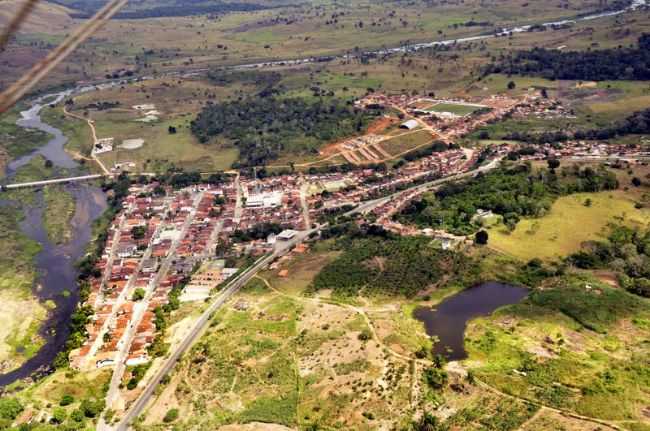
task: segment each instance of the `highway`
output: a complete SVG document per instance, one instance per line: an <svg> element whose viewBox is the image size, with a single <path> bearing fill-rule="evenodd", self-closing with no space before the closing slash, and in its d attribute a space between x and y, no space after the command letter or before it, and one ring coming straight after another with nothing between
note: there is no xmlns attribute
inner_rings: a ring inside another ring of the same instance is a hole
<svg viewBox="0 0 650 431"><path fill-rule="evenodd" d="M189 333L175 350L166 358L161 367L152 378L130 409L116 426L112 430L127 430L130 423L140 415L146 406L162 378L169 373L180 358L203 333L207 327L214 313L225 303L260 270L264 268L276 259L290 251L292 247L301 242L317 229L298 232L292 240L285 242L278 242L274 252L259 259L250 267L238 275L231 281L227 285L198 319Z"/></svg>

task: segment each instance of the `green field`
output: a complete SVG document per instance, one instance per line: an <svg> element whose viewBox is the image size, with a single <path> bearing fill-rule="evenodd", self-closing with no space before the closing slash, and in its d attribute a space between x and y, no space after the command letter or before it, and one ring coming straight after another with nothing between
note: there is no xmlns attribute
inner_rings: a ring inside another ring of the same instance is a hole
<svg viewBox="0 0 650 431"><path fill-rule="evenodd" d="M550 281L544 290L535 291L521 304L503 308L492 316L475 320L468 326L466 346L475 376L489 385L514 396L532 400L551 407L572 411L585 416L607 420L629 420L630 429L643 429L644 417L642 411L647 395L644 390L650 378L647 369L647 345L638 344L637 340L647 338L649 329L650 302L619 289L614 289L589 278L570 276Z"/></svg>
<svg viewBox="0 0 650 431"><path fill-rule="evenodd" d="M383 141L380 145L390 154L394 156L402 155L417 148L424 146L433 142L433 138L430 132L423 130L419 130L411 133L408 132L390 139Z"/></svg>
<svg viewBox="0 0 650 431"><path fill-rule="evenodd" d="M427 111L432 112L445 112L454 114L460 116L465 116L471 114L479 109L478 107L469 105L448 103L439 103L427 109Z"/></svg>
<svg viewBox="0 0 650 431"><path fill-rule="evenodd" d="M598 239L608 223L618 221L637 226L646 226L650 221L650 213L648 209L639 210L634 207L635 203L622 190L612 192L584 193L561 197L554 203L550 212L541 218L533 219L522 219L517 225L515 230L509 234L502 224L489 228L489 245L497 250L525 261L535 258L554 259L566 256L579 250L583 242L593 239ZM591 199L591 207L584 206L587 199Z"/></svg>

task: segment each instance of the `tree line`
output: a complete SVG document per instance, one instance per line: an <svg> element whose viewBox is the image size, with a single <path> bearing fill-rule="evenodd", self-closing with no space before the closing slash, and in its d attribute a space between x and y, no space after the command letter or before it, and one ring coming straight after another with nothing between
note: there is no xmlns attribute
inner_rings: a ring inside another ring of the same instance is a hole
<svg viewBox="0 0 650 431"><path fill-rule="evenodd" d="M538 76L549 79L582 80L600 81L607 80L650 80L650 34L645 33L638 38L638 46L634 48L627 48L621 47L609 49L581 51L562 51L554 49L536 48L529 50L512 53L489 65L484 69L484 74L499 73L511 75L527 75Z"/></svg>
<svg viewBox="0 0 650 431"><path fill-rule="evenodd" d="M581 192L594 192L619 188L615 174L605 169L581 168L563 168L559 175L554 168L533 172L529 164L520 164L513 167L505 167L484 175L462 182L447 184L433 194L429 194L418 201L414 201L395 217L399 221L406 223L413 223L419 226L441 228L456 234L468 235L476 231L480 224L475 218L478 209L487 210L501 216L507 227L513 230L521 217L539 217L547 213L556 198L563 195Z"/></svg>

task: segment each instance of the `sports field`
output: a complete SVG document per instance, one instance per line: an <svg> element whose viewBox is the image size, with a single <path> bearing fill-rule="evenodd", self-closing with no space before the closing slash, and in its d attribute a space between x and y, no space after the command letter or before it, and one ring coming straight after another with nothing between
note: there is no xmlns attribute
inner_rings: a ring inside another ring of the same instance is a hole
<svg viewBox="0 0 650 431"><path fill-rule="evenodd" d="M449 103L439 103L425 110L430 112L451 113L460 116L464 116L469 115L481 108L477 106L463 104Z"/></svg>

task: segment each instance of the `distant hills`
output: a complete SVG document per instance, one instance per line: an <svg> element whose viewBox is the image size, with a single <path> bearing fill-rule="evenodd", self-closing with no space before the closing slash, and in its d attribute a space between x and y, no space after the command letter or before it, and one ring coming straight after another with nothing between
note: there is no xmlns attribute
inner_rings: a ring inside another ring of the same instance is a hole
<svg viewBox="0 0 650 431"><path fill-rule="evenodd" d="M127 6L113 18L120 19L139 19L178 16L185 16L205 14L216 14L230 12L261 10L294 4L289 0L241 0L235 1L225 0L217 1L195 0L138 0L129 2ZM77 18L87 18L91 16L105 4L107 0L48 0L52 3L68 7L73 10L70 17Z"/></svg>

